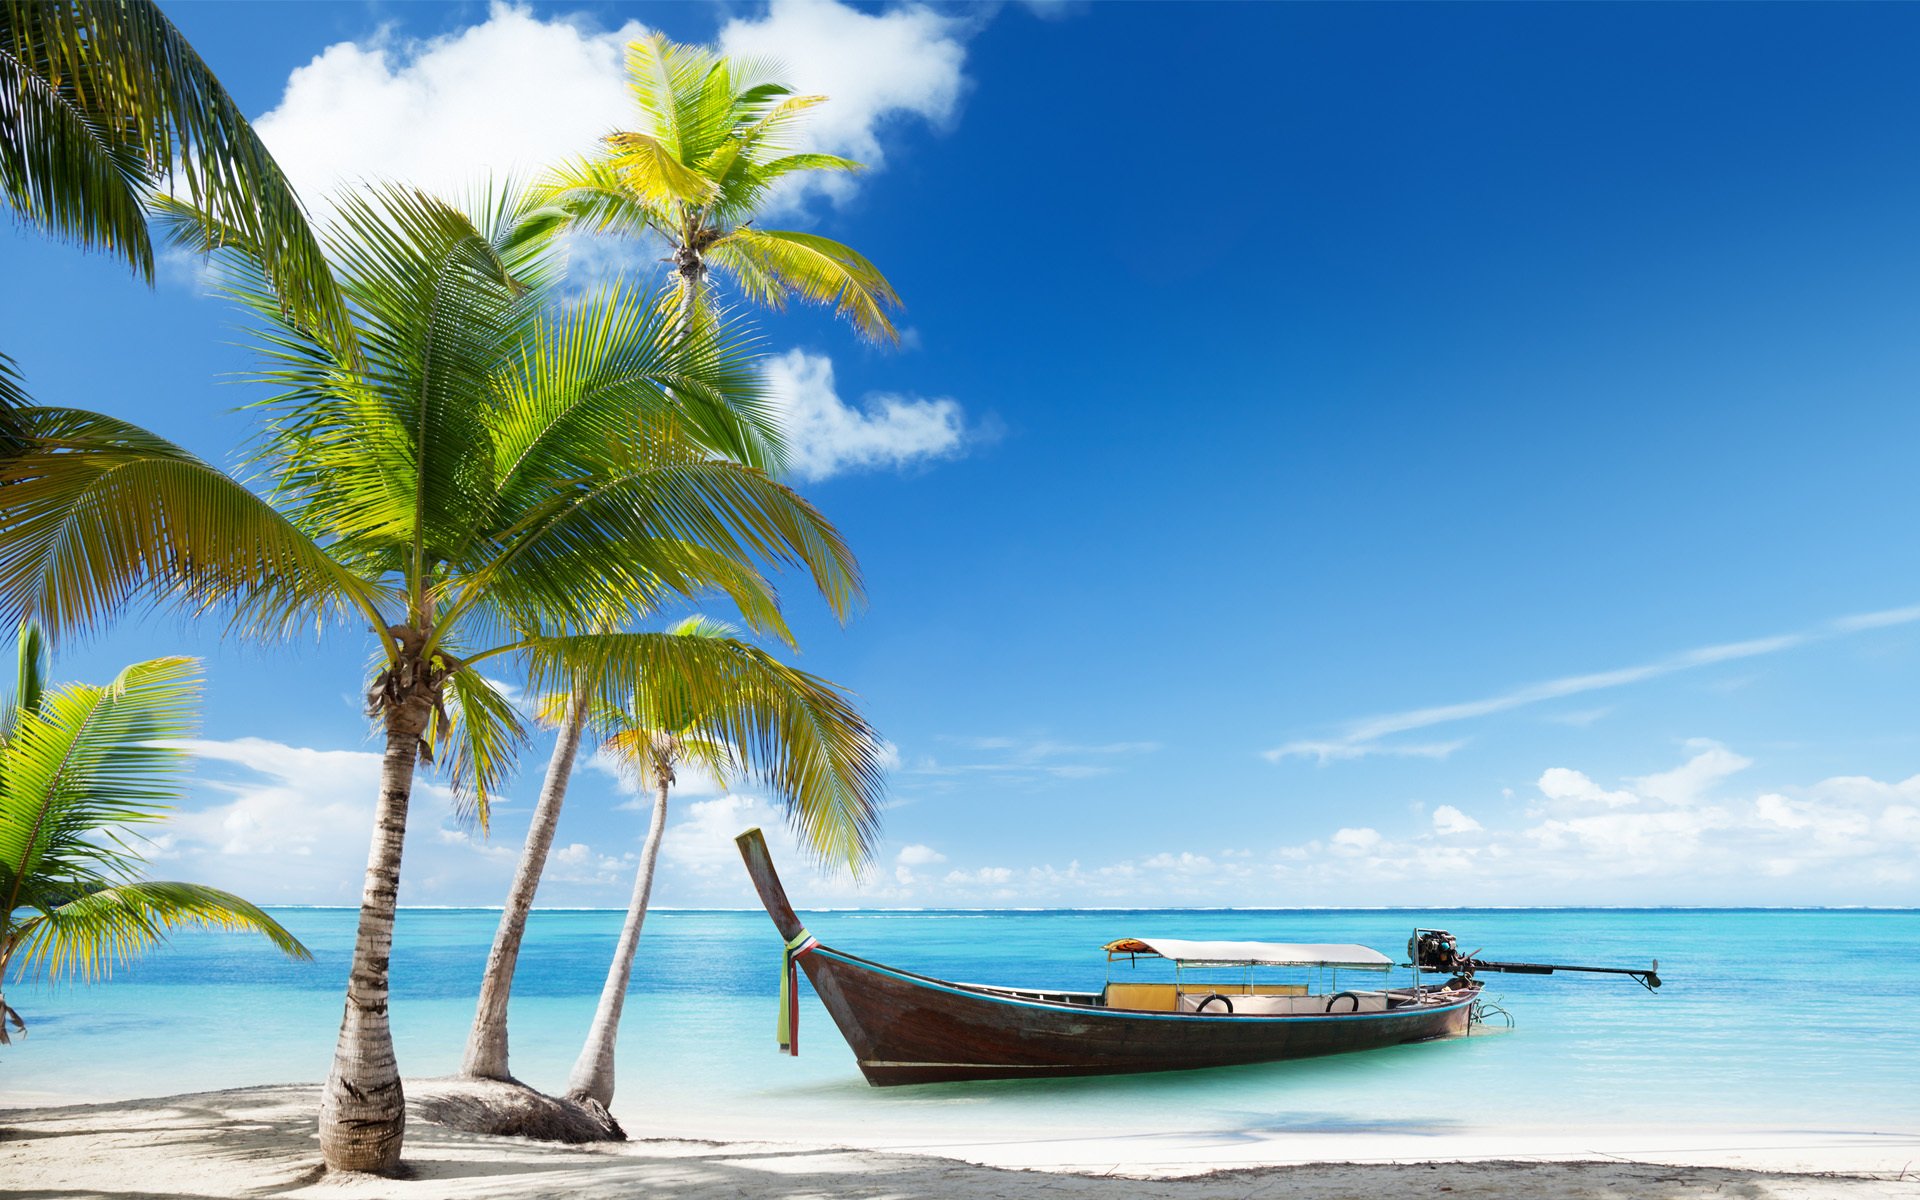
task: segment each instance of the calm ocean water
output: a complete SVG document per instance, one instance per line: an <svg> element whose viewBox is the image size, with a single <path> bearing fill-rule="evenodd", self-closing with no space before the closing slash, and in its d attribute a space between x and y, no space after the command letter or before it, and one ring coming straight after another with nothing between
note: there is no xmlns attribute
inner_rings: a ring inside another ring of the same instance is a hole
<svg viewBox="0 0 1920 1200"><path fill-rule="evenodd" d="M636 1136L761 1135L953 1140L1005 1136L1040 1125L1052 1132L1367 1130L1443 1133L1473 1127L1688 1125L1839 1131L1920 1130L1920 1025L1910 1015L1920 984L1920 912L1912 911L1333 911L820 912L802 915L827 944L924 973L977 982L1098 989L1110 970L1098 946L1121 935L1362 943L1397 954L1414 924L1445 927L1492 958L1640 966L1657 956L1667 985L1655 995L1622 978L1492 976L1488 993L1517 1017L1513 1031L1326 1059L1163 1076L868 1089L827 1015L807 993L799 1059L777 1056L772 1040L779 941L761 912L659 912L650 916L622 1035L617 1112ZM329 1062L354 924L350 910L276 910L317 955L314 963L286 963L256 939L192 933L101 986L11 988L8 998L30 1021L31 1037L0 1052L0 1098L115 1098L321 1078ZM393 1014L402 1068L411 1076L449 1073L456 1067L497 913L483 910L405 910L396 937ZM552 910L534 915L515 991L512 1032L514 1070L534 1086L561 1086L590 1018L621 914Z"/></svg>

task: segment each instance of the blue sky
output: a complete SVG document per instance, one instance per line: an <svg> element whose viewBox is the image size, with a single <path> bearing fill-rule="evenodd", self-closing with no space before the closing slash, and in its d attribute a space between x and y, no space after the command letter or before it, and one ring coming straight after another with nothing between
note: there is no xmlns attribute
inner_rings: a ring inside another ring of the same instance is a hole
<svg viewBox="0 0 1920 1200"><path fill-rule="evenodd" d="M781 0L771 6L170 5L319 211L337 180L391 175L445 190L563 156L623 121L618 46L641 29L783 57L800 87L829 93L816 142L875 164L852 188L792 196L779 220L846 239L882 265L907 300L905 346L878 352L812 311L765 318L769 364L805 451L797 483L843 527L866 566L872 607L843 630L792 581L804 666L852 686L898 753L882 853L866 882L799 874L795 899L839 905L1920 903L1920 567L1914 553L1920 163L1909 127L1920 93L1908 59L1920 12L1903 6L1121 5L931 9ZM202 765L155 868L279 902L356 899L372 795L372 749L354 700L368 647L351 635L282 650L232 645L170 619L131 621L62 655L61 675L99 678L130 658L191 651L209 664ZM149 292L111 262L7 230L0 327L39 397L129 417L225 461L248 435L234 318L178 259ZM402 896L411 903L498 903L545 757L536 743L487 843L446 821L442 794L420 792ZM578 774L543 903L623 904L644 822L611 772ZM676 804L658 897L665 904L746 904L730 834L772 816L761 798L694 784ZM648 254L601 244L582 267L658 271Z"/></svg>

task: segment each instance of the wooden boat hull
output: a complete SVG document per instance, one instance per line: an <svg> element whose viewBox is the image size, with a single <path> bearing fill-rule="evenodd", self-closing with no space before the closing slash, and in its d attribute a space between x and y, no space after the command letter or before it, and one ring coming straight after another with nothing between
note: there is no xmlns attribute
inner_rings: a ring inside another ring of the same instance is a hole
<svg viewBox="0 0 1920 1200"><path fill-rule="evenodd" d="M1392 993L1395 1006L1378 1011L1274 1015L1164 1012L1107 1007L1093 994L1041 993L954 983L906 972L822 946L809 936L787 898L758 829L750 829L735 839L765 909L851 1047L868 1082L878 1086L969 1080L1143 1073L1259 1063L1347 1052L1447 1037L1467 1033L1478 985ZM783 995L782 1031L796 1012Z"/></svg>
<svg viewBox="0 0 1920 1200"><path fill-rule="evenodd" d="M879 1086L966 1080L1127 1074L1259 1063L1348 1052L1466 1034L1477 986L1449 991L1448 999L1379 1012L1276 1016L1183 1014L1112 1009L1089 1004L1024 999L908 973L818 945L797 959L852 1050L868 1083Z"/></svg>

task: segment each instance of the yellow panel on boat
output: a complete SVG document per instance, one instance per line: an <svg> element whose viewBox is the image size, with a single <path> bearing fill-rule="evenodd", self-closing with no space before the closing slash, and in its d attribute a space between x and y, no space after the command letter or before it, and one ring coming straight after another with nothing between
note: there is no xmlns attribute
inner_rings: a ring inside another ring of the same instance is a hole
<svg viewBox="0 0 1920 1200"><path fill-rule="evenodd" d="M1108 982L1105 991L1105 1007L1142 1011L1175 1011L1177 1006L1175 986L1170 983L1118 983Z"/></svg>

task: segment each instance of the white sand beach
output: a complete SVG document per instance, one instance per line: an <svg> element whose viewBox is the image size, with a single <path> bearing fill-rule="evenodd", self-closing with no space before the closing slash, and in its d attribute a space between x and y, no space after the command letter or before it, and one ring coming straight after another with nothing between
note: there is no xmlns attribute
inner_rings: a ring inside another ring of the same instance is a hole
<svg viewBox="0 0 1920 1200"><path fill-rule="evenodd" d="M279 1085L123 1102L55 1105L0 1111L0 1190L13 1197L188 1198L257 1195L436 1200L440 1198L631 1197L958 1197L976 1200L1077 1196L1326 1200L1377 1196L1407 1189L1466 1197L1807 1200L1818 1197L1920 1197L1920 1134L1799 1135L1749 1133L1712 1138L1651 1130L1635 1134L1474 1134L1437 1139L1365 1134L1295 1134L1215 1140L1197 1137L1048 1140L1042 1133L1019 1141L881 1148L754 1141L646 1140L638 1122L629 1123L638 1140L619 1146L578 1148L460 1133L416 1119L409 1124L405 1179L323 1175L313 1134L318 1089L309 1085Z"/></svg>

